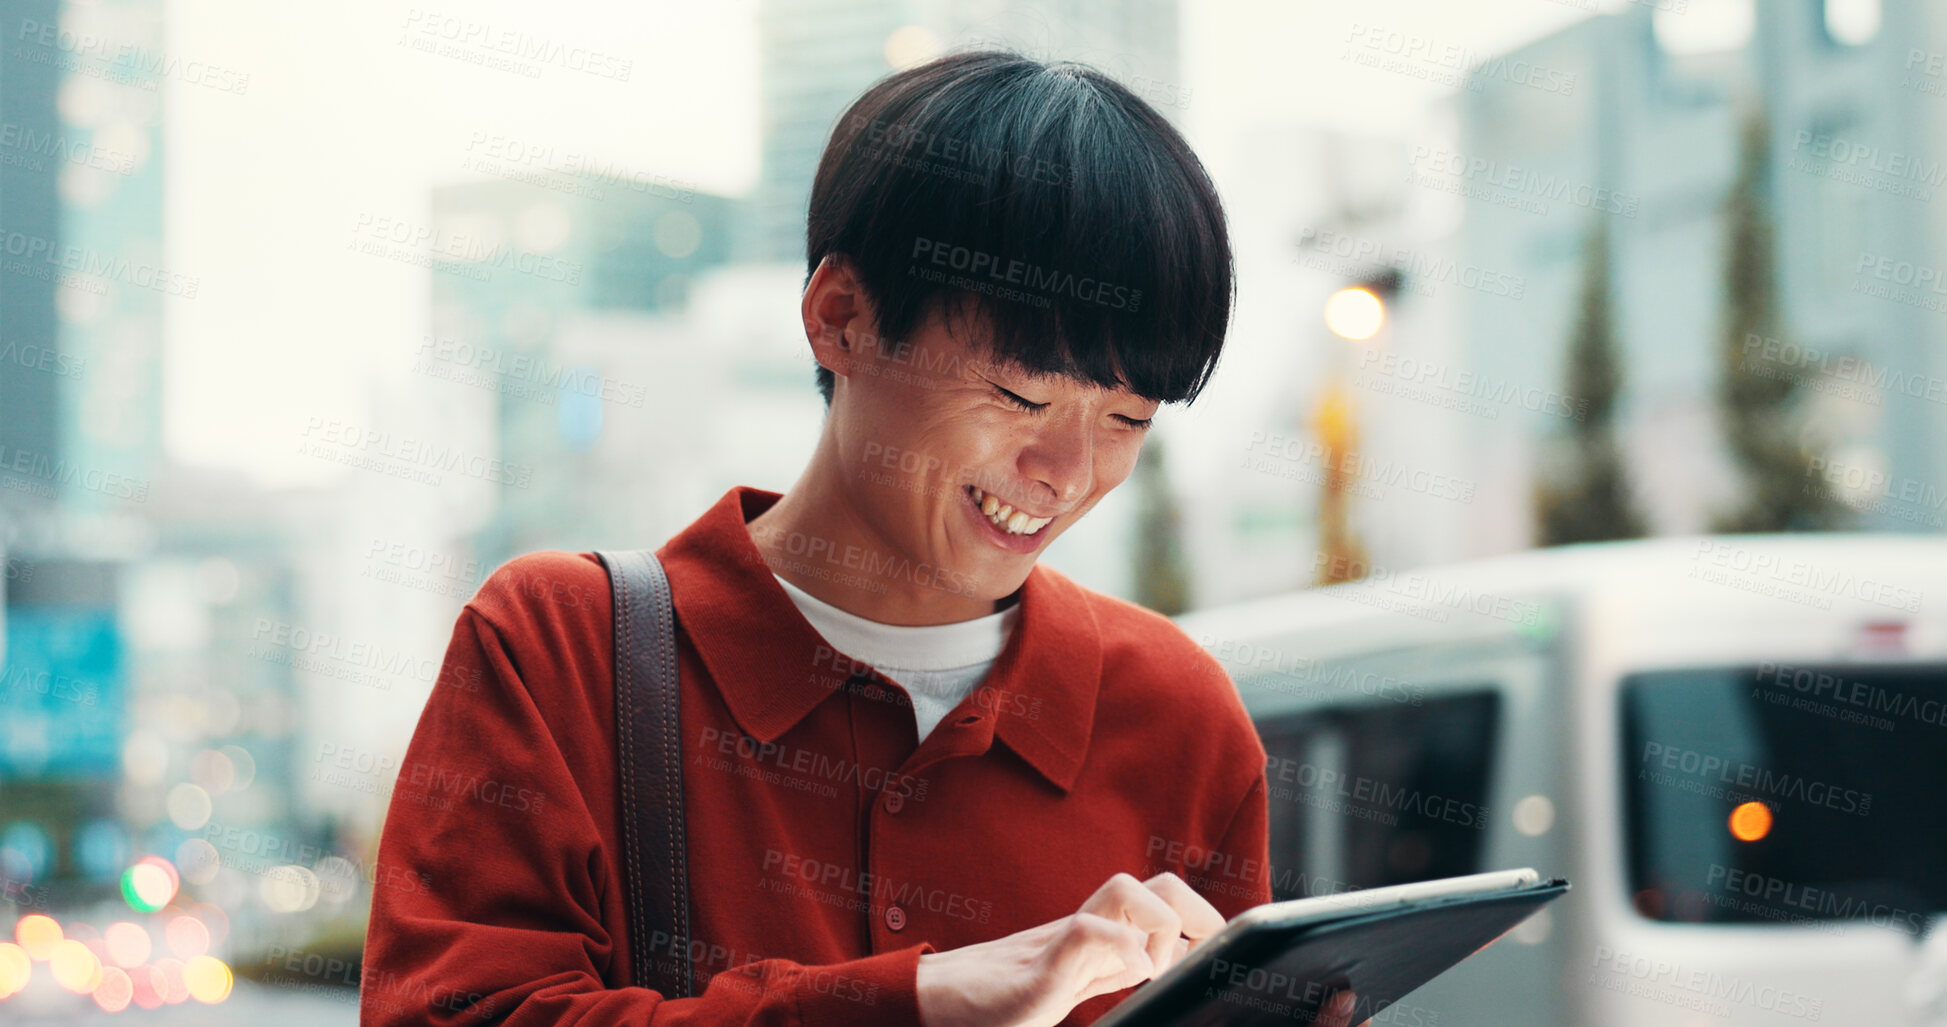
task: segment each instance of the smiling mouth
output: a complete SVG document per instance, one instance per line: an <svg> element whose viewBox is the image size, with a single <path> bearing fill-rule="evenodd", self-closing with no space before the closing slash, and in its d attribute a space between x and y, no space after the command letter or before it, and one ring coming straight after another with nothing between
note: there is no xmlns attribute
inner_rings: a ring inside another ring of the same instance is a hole
<svg viewBox="0 0 1947 1027"><path fill-rule="evenodd" d="M967 485L964 491L991 523L1008 534L1026 536L1037 533L1055 518L1049 517L1031 517L1025 513L1016 510L975 486Z"/></svg>

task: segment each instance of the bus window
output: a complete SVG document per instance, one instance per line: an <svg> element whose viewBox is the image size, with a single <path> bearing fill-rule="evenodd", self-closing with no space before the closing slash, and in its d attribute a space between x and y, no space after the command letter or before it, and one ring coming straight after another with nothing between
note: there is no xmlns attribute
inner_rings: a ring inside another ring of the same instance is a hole
<svg viewBox="0 0 1947 1027"><path fill-rule="evenodd" d="M1486 805L1500 718L1500 696L1492 689L1429 696L1421 705L1383 704L1315 710L1260 723L1260 735L1266 748L1274 899L1279 900L1480 872L1488 814Z"/></svg>
<svg viewBox="0 0 1947 1027"><path fill-rule="evenodd" d="M1622 683L1623 767L1631 898L1638 911L1651 919L1681 922L1783 923L1835 929L1838 920L1863 920L1918 935L1931 915L1947 908L1947 807L1939 799L1947 771L1947 665L1795 666L1769 663L1753 666L1673 670L1630 675Z"/></svg>

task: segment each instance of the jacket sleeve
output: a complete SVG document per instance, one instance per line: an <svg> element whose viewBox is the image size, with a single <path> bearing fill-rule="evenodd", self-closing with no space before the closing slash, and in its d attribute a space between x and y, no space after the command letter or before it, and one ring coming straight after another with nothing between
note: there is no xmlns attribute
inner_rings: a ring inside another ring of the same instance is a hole
<svg viewBox="0 0 1947 1027"><path fill-rule="evenodd" d="M919 1024L915 979L919 956L934 949L927 943L821 967L768 958L711 976L697 997L670 1000L645 987L611 987L628 939L613 937L602 916L604 903L622 882L611 879L619 858L603 851L602 834L563 753L575 740L558 738L516 669L521 662L491 621L470 603L459 616L437 684L417 722L394 787L371 878L374 890L361 977L360 1022L367 1027L422 1025L751 1025Z"/></svg>
<svg viewBox="0 0 1947 1027"><path fill-rule="evenodd" d="M1229 919L1253 907L1273 901L1273 868L1269 852L1268 785L1264 764L1260 760L1257 778L1238 807L1218 849L1229 859L1222 884L1210 881L1204 891L1205 897Z"/></svg>

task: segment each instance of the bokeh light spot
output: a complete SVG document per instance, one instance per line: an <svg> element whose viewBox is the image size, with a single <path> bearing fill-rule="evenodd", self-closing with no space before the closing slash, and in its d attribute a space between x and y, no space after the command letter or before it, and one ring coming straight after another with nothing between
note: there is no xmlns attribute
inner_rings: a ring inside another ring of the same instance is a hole
<svg viewBox="0 0 1947 1027"><path fill-rule="evenodd" d="M241 790L248 787L254 779L255 769L255 760L246 749L236 745L225 745L219 751L225 755L231 763L236 780L231 786L233 790Z"/></svg>
<svg viewBox="0 0 1947 1027"><path fill-rule="evenodd" d="M167 807L170 818L176 826L186 831L195 831L207 824L212 814L213 806L209 792L197 784L186 782L175 785L168 794Z"/></svg>
<svg viewBox="0 0 1947 1027"><path fill-rule="evenodd" d="M0 943L0 998L4 998L23 989L31 979L32 959L22 947L11 943Z"/></svg>
<svg viewBox="0 0 1947 1027"><path fill-rule="evenodd" d="M92 991L93 998L102 1009L109 1012L118 1012L126 1008L133 998L134 988L132 978L122 968L110 966L102 970L100 983Z"/></svg>
<svg viewBox="0 0 1947 1027"><path fill-rule="evenodd" d="M152 942L147 930L140 925L129 921L122 921L110 925L103 933L108 960L112 964L123 967L135 966L146 962L152 951Z"/></svg>
<svg viewBox="0 0 1947 1027"><path fill-rule="evenodd" d="M1733 836L1743 842L1755 842L1767 836L1773 824L1773 816L1767 805L1757 801L1750 801L1737 806L1732 812L1729 819L1729 827Z"/></svg>
<svg viewBox="0 0 1947 1027"><path fill-rule="evenodd" d="M204 749L190 759L190 777L212 796L223 794L232 788L236 779L236 773L229 756L220 750Z"/></svg>
<svg viewBox="0 0 1947 1027"><path fill-rule="evenodd" d="M202 838L189 838L177 847L175 861L184 880L197 884L206 884L213 880L221 866L220 855L211 843Z"/></svg>
<svg viewBox="0 0 1947 1027"><path fill-rule="evenodd" d="M190 996L201 1002L208 1004L218 1003L227 998L231 990L233 978L230 968L220 960L204 954L184 963L182 974Z"/></svg>
<svg viewBox="0 0 1947 1027"><path fill-rule="evenodd" d="M1328 299L1325 308L1325 318L1328 328L1343 338L1351 340L1362 340L1370 338L1378 332L1384 321L1384 305L1374 293L1367 289L1354 287L1339 290Z"/></svg>
<svg viewBox="0 0 1947 1027"><path fill-rule="evenodd" d="M31 914L20 919L16 924L15 937L19 945L32 960L43 961L49 959L54 948L64 937L61 926L52 918L42 914Z"/></svg>
<svg viewBox="0 0 1947 1027"><path fill-rule="evenodd" d="M151 1010L159 1007L165 1003L166 983L163 973L154 966L144 965L129 968L128 973L133 983L133 1003L143 1009Z"/></svg>
<svg viewBox="0 0 1947 1027"><path fill-rule="evenodd" d="M161 975L161 985L158 990L164 1002L172 1004L186 1001L190 996L185 980L183 962L173 958L162 958L152 964Z"/></svg>
<svg viewBox="0 0 1947 1027"><path fill-rule="evenodd" d="M179 886L179 878L173 865L159 857L149 856L143 858L123 873L122 890L125 899L132 908L140 912L154 912L166 905L174 897Z"/></svg>
<svg viewBox="0 0 1947 1027"><path fill-rule="evenodd" d="M261 894L266 906L274 912L289 913L305 911L315 905L321 894L321 887L318 878L309 868L294 864L277 866L265 874L261 887Z"/></svg>
<svg viewBox="0 0 1947 1027"><path fill-rule="evenodd" d="M102 965L95 953L83 942L71 938L56 943L49 957L50 968L56 981L64 988L78 994L89 994L100 984L102 977Z"/></svg>
<svg viewBox="0 0 1947 1027"><path fill-rule="evenodd" d="M200 920L192 916L182 915L170 920L165 929L165 935L170 952L176 957L187 961L206 954L210 946L210 932Z"/></svg>

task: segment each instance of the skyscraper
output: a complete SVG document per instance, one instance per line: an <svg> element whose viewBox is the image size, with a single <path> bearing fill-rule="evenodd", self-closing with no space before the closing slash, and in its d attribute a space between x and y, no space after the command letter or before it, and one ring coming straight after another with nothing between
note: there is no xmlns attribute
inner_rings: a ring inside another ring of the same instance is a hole
<svg viewBox="0 0 1947 1027"><path fill-rule="evenodd" d="M1408 182L1463 197L1466 214L1455 256L1461 266L1491 269L1527 283L1520 303L1472 291L1464 308L1465 365L1485 379L1529 390L1560 390L1585 241L1597 218L1609 223L1620 368L1619 433L1656 532L1706 530L1707 514L1737 486L1726 465L1715 397L1725 333L1726 200L1736 171L1739 132L1747 117L1762 112L1770 139L1759 191L1773 226L1781 333L1743 340L1766 371L1795 381L1807 451L1806 488L1831 487L1855 508L1863 528L1912 532L1947 529L1947 305L1936 287L1947 228L1938 199L1946 187L1947 19L1929 5L1822 0L1808 4L1755 4L1755 21L1738 34L1708 32L1714 24L1656 4L1592 18L1483 64L1457 96L1461 138L1456 148L1419 147ZM1500 420L1467 419L1482 495L1520 497L1548 416L1509 408ZM1478 550L1499 551L1529 544L1519 519L1482 509Z"/></svg>

